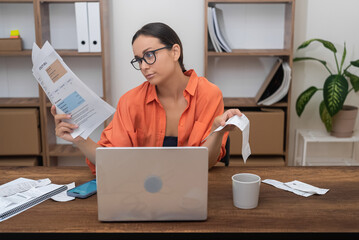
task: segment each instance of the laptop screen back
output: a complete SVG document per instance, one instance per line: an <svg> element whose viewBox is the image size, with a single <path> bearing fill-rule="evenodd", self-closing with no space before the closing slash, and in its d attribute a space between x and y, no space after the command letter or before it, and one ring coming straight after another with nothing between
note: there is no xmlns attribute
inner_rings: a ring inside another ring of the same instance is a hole
<svg viewBox="0 0 359 240"><path fill-rule="evenodd" d="M116 147L114 148L97 148L96 153L96 159L98 210L98 216L100 221L160 221L201 220L207 219L208 166L208 150L204 147L164 147L122 148Z"/></svg>

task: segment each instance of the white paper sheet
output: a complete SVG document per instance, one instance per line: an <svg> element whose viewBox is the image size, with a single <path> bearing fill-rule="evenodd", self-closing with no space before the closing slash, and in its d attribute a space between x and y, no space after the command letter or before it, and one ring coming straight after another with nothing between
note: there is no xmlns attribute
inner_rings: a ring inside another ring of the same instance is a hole
<svg viewBox="0 0 359 240"><path fill-rule="evenodd" d="M47 41L41 49L34 43L32 53L33 68L32 71L34 76L43 89L52 104L56 106L57 113L62 114L70 114L72 118L68 122L75 124L79 126L71 135L75 139L78 135L85 139L102 123L115 112L115 109L108 104L99 97L78 78L64 62L62 59Z"/></svg>
<svg viewBox="0 0 359 240"><path fill-rule="evenodd" d="M5 208L10 205L12 204L12 202L8 200L4 197L0 197L0 209Z"/></svg>
<svg viewBox="0 0 359 240"><path fill-rule="evenodd" d="M45 179L41 181L36 181L31 179L23 178L19 178L7 183L0 186L0 189L7 189L5 194L17 192L13 194L1 197L0 198L0 222L12 217L32 207L46 200L46 198L39 198L51 192L64 187L65 186L54 184L50 184L50 179ZM10 210L11 214L8 214ZM32 186L29 188L30 184Z"/></svg>
<svg viewBox="0 0 359 240"><path fill-rule="evenodd" d="M296 194L301 196L308 197L312 195L313 195L313 193L301 192L303 191L296 190L291 188L287 186L282 182L276 180L270 179L266 179L262 181L262 182L273 186L280 189L287 191L292 192Z"/></svg>
<svg viewBox="0 0 359 240"><path fill-rule="evenodd" d="M321 195L323 195L329 191L329 189L325 189L316 187L302 182L297 180L296 180L289 182L285 183L286 186L288 186L293 189L305 192Z"/></svg>
<svg viewBox="0 0 359 240"><path fill-rule="evenodd" d="M266 179L262 181L262 182L273 186L280 189L294 193L301 196L307 197L311 196L315 194L319 194L322 195L329 191L329 189L322 189L296 180L291 182L288 182L284 183L276 180L270 179Z"/></svg>
<svg viewBox="0 0 359 240"><path fill-rule="evenodd" d="M47 178L47 179L34 180L30 179L23 178L19 178L7 184L3 184L5 185L0 186L0 197L6 197L19 193L27 191L32 188L39 187L47 185L51 183L51 180Z"/></svg>
<svg viewBox="0 0 359 240"><path fill-rule="evenodd" d="M202 142L204 141L211 135L215 132L222 130L225 126L229 125L233 125L239 128L242 132L242 157L244 161L245 164L247 159L250 155L251 151L249 143L249 135L250 123L248 118L242 113L242 116L240 117L236 115L232 117L227 120L224 126L221 126L216 129L205 138Z"/></svg>

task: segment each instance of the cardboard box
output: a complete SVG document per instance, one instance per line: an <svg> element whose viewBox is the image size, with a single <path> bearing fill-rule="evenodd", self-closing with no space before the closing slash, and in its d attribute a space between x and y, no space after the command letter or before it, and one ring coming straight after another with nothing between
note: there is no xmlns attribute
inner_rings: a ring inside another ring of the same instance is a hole
<svg viewBox="0 0 359 240"><path fill-rule="evenodd" d="M41 150L40 138L39 121L39 113L37 108L0 108L0 155L35 155L40 154Z"/></svg>
<svg viewBox="0 0 359 240"><path fill-rule="evenodd" d="M278 157L258 156L253 156L251 155L247 160L245 165L241 156L231 156L230 159L230 166L241 166L250 167L269 166L281 166L281 167L285 166L285 164L284 157Z"/></svg>
<svg viewBox="0 0 359 240"><path fill-rule="evenodd" d="M0 51L22 51L22 42L21 38L0 38Z"/></svg>
<svg viewBox="0 0 359 240"><path fill-rule="evenodd" d="M38 166L39 161L38 160L36 157L26 157L22 158L18 157L1 157L0 160L0 167L7 166Z"/></svg>
<svg viewBox="0 0 359 240"><path fill-rule="evenodd" d="M285 116L283 110L277 109L273 110L272 109L263 111L243 112L246 115L250 122L250 126L249 141L252 155L279 155L284 153L284 122ZM242 132L238 129L230 132L230 155L238 155L242 154Z"/></svg>

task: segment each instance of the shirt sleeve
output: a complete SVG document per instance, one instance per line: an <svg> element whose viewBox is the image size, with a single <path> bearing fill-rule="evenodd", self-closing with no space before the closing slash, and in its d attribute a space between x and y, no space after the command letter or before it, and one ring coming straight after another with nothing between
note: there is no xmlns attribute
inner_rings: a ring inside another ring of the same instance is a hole
<svg viewBox="0 0 359 240"><path fill-rule="evenodd" d="M132 122L128 110L126 102L125 95L119 99L116 111L112 120L108 126L104 129L101 135L100 140L96 143L104 147L131 147L137 144L133 142L135 138L131 137L133 131ZM86 158L86 162L94 175L96 174L96 169L95 165Z"/></svg>
<svg viewBox="0 0 359 240"><path fill-rule="evenodd" d="M197 110L199 113L197 120L195 124L200 124L204 129L204 135L202 131L201 136L197 136L199 137L201 142L210 134L213 122L216 117L223 114L224 110L224 105L222 93L218 87L211 83L206 80L207 84L199 89L204 88L201 92L202 92L197 103ZM217 161L219 161L225 156L226 152L225 146L228 136L228 132L226 132L223 137L222 142L220 153L219 157L218 157ZM201 146L204 143L200 143Z"/></svg>

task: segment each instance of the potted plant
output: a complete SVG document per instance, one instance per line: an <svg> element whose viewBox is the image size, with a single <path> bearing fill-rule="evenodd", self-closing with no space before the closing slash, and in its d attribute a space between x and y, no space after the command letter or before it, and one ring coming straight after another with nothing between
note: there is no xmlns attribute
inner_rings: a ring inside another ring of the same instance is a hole
<svg viewBox="0 0 359 240"><path fill-rule="evenodd" d="M331 71L327 65L327 61L312 57L297 57L292 60L295 62L309 60L317 61L323 65L329 73L329 76L325 79L323 87L321 89L314 86L310 87L301 93L297 99L296 104L296 114L300 117L304 110L307 104L315 93L319 91L323 91L323 99L320 104L319 109L320 117L328 132L337 137L347 137L351 136L354 128L358 108L355 106L350 106L344 105L346 98L351 91L357 92L359 89L359 77L349 71L350 66L359 68L359 60L351 61L349 65L343 68L347 52L345 42L340 64L338 61L337 50L332 42L320 39L310 39L300 45L297 50L303 49L314 42L318 42L333 53L336 66L335 71ZM341 118L344 114L344 129L342 133L340 133L340 126ZM352 110L355 112L349 113L350 117L348 117L348 110ZM348 124L348 118L350 118L352 122ZM352 87L348 86L350 81Z"/></svg>

